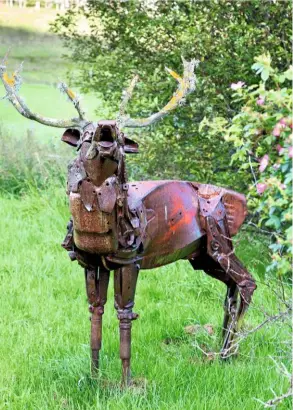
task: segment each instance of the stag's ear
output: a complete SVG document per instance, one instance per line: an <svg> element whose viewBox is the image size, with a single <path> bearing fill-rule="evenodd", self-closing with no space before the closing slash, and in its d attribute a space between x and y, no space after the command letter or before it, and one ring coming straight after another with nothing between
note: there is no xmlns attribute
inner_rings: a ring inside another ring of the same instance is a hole
<svg viewBox="0 0 293 410"><path fill-rule="evenodd" d="M63 141L67 143L72 146L76 147L80 138L80 132L76 129L67 129L64 133L61 139Z"/></svg>
<svg viewBox="0 0 293 410"><path fill-rule="evenodd" d="M139 151L139 147L137 143L130 139L126 137L125 138L125 142L124 151L127 153L138 153Z"/></svg>

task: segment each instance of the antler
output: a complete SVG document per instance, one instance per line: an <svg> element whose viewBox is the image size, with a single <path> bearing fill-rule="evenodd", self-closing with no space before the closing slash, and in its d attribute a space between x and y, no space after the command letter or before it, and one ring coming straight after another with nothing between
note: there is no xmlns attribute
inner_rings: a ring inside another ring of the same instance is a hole
<svg viewBox="0 0 293 410"><path fill-rule="evenodd" d="M125 108L132 95L134 87L138 80L138 76L135 76L131 82L130 86L124 92L123 98L120 106L119 115L117 120L120 126L135 128L136 127L146 127L156 122L165 116L171 111L184 102L185 97L195 89L196 78L194 72L194 68L198 65L199 61L193 59L189 62L182 57L184 71L183 78L181 77L175 72L166 67L167 72L179 82L177 91L173 95L170 101L158 112L146 118L140 119L132 119L128 116L125 115Z"/></svg>
<svg viewBox="0 0 293 410"><path fill-rule="evenodd" d="M81 109L79 97L63 82L59 84L59 89L67 95L69 99L74 105L80 117L67 120L62 120L45 117L31 111L24 101L22 97L19 96L19 92L22 82L20 72L22 69L22 63L20 66L10 77L8 74L6 68L6 56L2 61L0 68L0 77L4 85L7 94L2 98L7 98L21 115L27 118L49 126L63 128L72 128L70 127L83 128L88 122L84 116L84 111Z"/></svg>

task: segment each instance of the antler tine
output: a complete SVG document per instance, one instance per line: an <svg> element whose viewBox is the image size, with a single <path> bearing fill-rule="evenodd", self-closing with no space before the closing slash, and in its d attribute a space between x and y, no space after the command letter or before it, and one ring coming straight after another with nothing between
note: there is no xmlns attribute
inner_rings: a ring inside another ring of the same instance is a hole
<svg viewBox="0 0 293 410"><path fill-rule="evenodd" d="M176 79L179 85L176 91L173 95L171 99L159 112L155 113L150 116L146 118L140 119L132 119L124 115L124 110L120 118L120 122L121 126L132 128L141 127L145 127L150 125L156 122L167 115L171 111L184 102L185 97L195 89L195 85L196 79L194 72L194 68L198 65L199 61L195 60L187 61L182 57L184 72L183 77L179 76L175 71L166 68L166 70L170 75ZM126 100L128 101L130 97Z"/></svg>
<svg viewBox="0 0 293 410"><path fill-rule="evenodd" d="M79 114L79 118L73 118L69 120L61 120L45 117L31 111L23 99L18 93L22 82L22 80L19 74L22 68L22 63L20 66L11 76L8 75L6 67L6 61L4 57L0 66L0 77L2 81L6 91L6 95L3 97L8 99L20 114L27 118L38 122L42 124L54 127L64 128L68 128L72 127L81 128L89 122L85 120L83 111L81 109L79 99L75 95L65 84L62 86L62 90L67 94L69 98L73 103Z"/></svg>
<svg viewBox="0 0 293 410"><path fill-rule="evenodd" d="M137 75L135 75L131 81L127 89L123 91L122 99L119 110L119 114L117 120L118 123L122 123L123 125L123 118L125 117L125 113L126 107L128 103L132 96L135 86L139 80L139 76Z"/></svg>
<svg viewBox="0 0 293 410"><path fill-rule="evenodd" d="M79 115L79 117L81 120L85 120L84 115L85 117L85 112L81 107L80 97L72 90L68 87L66 83L62 82L61 81L58 85L58 89L59 88L61 92L63 92L67 95L69 99L73 104Z"/></svg>

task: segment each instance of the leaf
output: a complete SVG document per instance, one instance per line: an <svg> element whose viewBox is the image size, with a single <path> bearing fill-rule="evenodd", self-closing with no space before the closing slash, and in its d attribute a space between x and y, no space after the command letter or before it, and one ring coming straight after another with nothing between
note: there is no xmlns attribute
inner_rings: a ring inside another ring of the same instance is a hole
<svg viewBox="0 0 293 410"><path fill-rule="evenodd" d="M263 81L267 81L267 78L268 80L270 74L270 70L268 69L263 69L261 73L261 77Z"/></svg>
<svg viewBox="0 0 293 410"><path fill-rule="evenodd" d="M275 215L272 215L266 222L265 224L266 226L274 228L278 230L279 229L281 225L280 218Z"/></svg>

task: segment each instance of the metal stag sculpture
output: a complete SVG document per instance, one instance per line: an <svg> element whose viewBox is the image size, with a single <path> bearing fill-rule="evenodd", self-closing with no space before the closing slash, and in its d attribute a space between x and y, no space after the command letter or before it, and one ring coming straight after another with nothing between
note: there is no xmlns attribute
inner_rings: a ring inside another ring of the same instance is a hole
<svg viewBox="0 0 293 410"><path fill-rule="evenodd" d="M110 270L114 270L115 305L120 325L120 352L123 380L126 385L130 382L131 332L132 321L139 317L133 311L135 291L139 270L156 268L186 258L195 270L201 270L226 284L227 292L224 309L222 358L226 358L231 354L232 344L239 320L247 309L256 286L252 277L235 255L231 239L238 231L246 216L246 201L244 195L221 187L193 182L175 180L128 182L125 164L125 153L138 153L138 145L121 132L122 127L144 127L154 123L176 108L195 87L194 60L188 62L183 59L184 73L182 78L172 70L166 69L178 81L178 88L166 106L146 119L132 119L125 115L125 109L138 79L137 75L124 93L117 121L100 121L96 123L86 120L78 97L63 83L59 86L72 102L78 113L78 117L67 121L47 118L31 111L19 94L21 79L18 70L11 77L7 74L5 63L0 67L1 78L7 92L6 96L21 115L45 125L68 129L63 133L62 140L77 148L78 155L68 168L68 181L67 190L72 218L67 226L68 232L62 245L68 252L71 260L77 260L85 270L86 289L91 311L91 334L92 370L98 369L102 337L102 317L106 301Z"/></svg>

